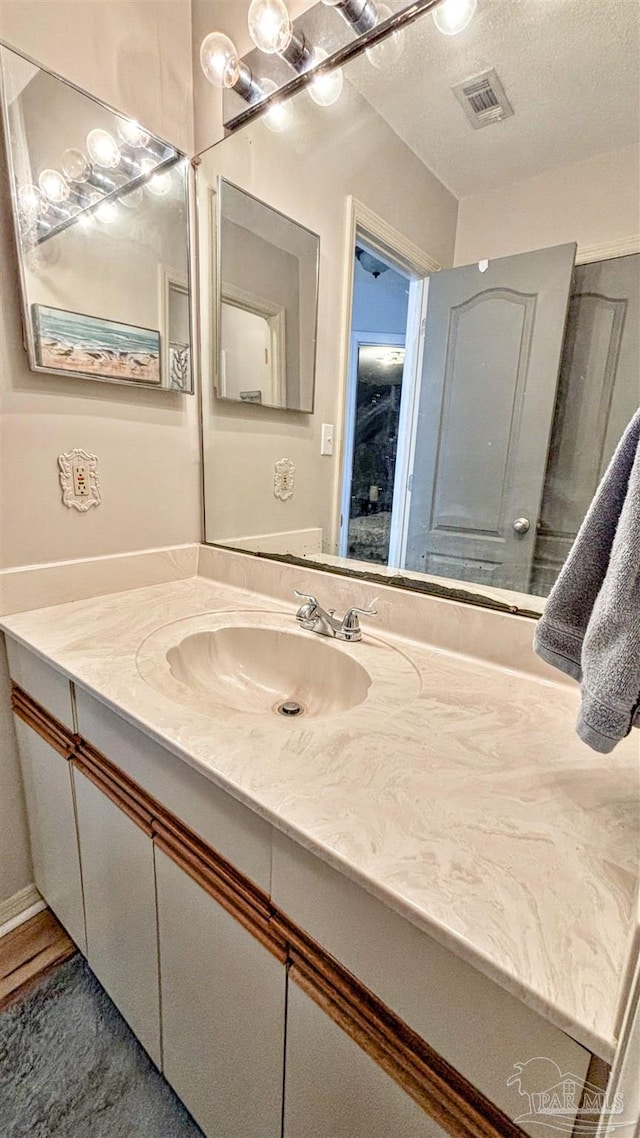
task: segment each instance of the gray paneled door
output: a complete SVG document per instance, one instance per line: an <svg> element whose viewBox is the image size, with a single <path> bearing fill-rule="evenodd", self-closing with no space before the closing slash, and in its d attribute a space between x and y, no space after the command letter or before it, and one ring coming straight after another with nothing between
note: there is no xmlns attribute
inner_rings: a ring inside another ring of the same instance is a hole
<svg viewBox="0 0 640 1138"><path fill-rule="evenodd" d="M534 559L533 591L544 596L550 591L617 444L640 401L640 254L635 254L578 266L574 274L553 430Z"/></svg>
<svg viewBox="0 0 640 1138"><path fill-rule="evenodd" d="M430 278L424 327L424 350L408 517L405 567L452 578L526 591L529 583L552 424L575 249L574 243L492 261L482 272L477 264L440 272Z"/></svg>

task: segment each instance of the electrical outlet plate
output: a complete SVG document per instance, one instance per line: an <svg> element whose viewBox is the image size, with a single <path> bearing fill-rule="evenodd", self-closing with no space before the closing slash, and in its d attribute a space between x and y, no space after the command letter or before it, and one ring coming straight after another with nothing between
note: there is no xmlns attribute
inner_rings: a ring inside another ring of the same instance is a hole
<svg viewBox="0 0 640 1138"><path fill-rule="evenodd" d="M85 512L93 506L98 506L101 501L100 485L97 470L97 457L79 448L76 448L58 456L59 474L63 504L69 508L74 508L81 512Z"/></svg>
<svg viewBox="0 0 640 1138"><path fill-rule="evenodd" d="M274 496L282 501L287 501L293 496L295 481L295 463L290 459L284 458L275 462L274 491Z"/></svg>

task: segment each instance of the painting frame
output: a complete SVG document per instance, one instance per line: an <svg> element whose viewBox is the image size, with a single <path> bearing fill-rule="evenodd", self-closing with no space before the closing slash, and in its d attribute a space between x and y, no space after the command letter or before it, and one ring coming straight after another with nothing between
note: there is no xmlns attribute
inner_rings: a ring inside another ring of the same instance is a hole
<svg viewBox="0 0 640 1138"><path fill-rule="evenodd" d="M78 377L133 384L137 386L157 388L162 385L161 352L161 336L158 330L34 302L31 306L34 350L38 366L47 370Z"/></svg>

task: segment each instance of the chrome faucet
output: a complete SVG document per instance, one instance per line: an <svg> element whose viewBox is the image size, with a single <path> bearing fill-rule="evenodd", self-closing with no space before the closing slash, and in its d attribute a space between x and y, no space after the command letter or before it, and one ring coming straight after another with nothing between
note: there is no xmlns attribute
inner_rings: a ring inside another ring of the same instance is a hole
<svg viewBox="0 0 640 1138"><path fill-rule="evenodd" d="M315 633L349 642L361 641L362 633L358 619L359 615L376 616L376 609L363 609L355 607L349 609L341 621L334 616L335 610L324 611L315 597L293 589L294 595L305 602L301 605L296 614L296 618L302 627Z"/></svg>

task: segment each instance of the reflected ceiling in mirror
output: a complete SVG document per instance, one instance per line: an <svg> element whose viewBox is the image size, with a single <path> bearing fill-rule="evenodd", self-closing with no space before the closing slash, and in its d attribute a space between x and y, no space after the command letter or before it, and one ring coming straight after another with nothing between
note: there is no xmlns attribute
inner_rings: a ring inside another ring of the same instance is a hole
<svg viewBox="0 0 640 1138"><path fill-rule="evenodd" d="M473 20L459 35L442 35L429 12L403 27L401 50L390 50L379 67L364 53L344 65L342 94L331 106L319 107L305 90L257 118L201 156L198 196L200 217L220 176L321 235L315 413L300 425L275 411L261 421L255 408L216 405L211 374L203 376L206 540L269 555L307 559L336 569L370 573L428 588L452 590L523 611L539 608L556 577L621 432L638 403L640 289L639 18L636 6L609 0L543 3L479 0ZM285 457L295 466L295 490L285 503L273 496L275 463ZM203 287L201 318L213 352L210 298ZM213 249L204 222L200 252L201 281ZM386 376L380 358L396 358Z"/></svg>
<svg viewBox="0 0 640 1138"><path fill-rule="evenodd" d="M30 365L34 370L192 393L188 244L187 158L143 127L5 46L0 48L3 113Z"/></svg>

